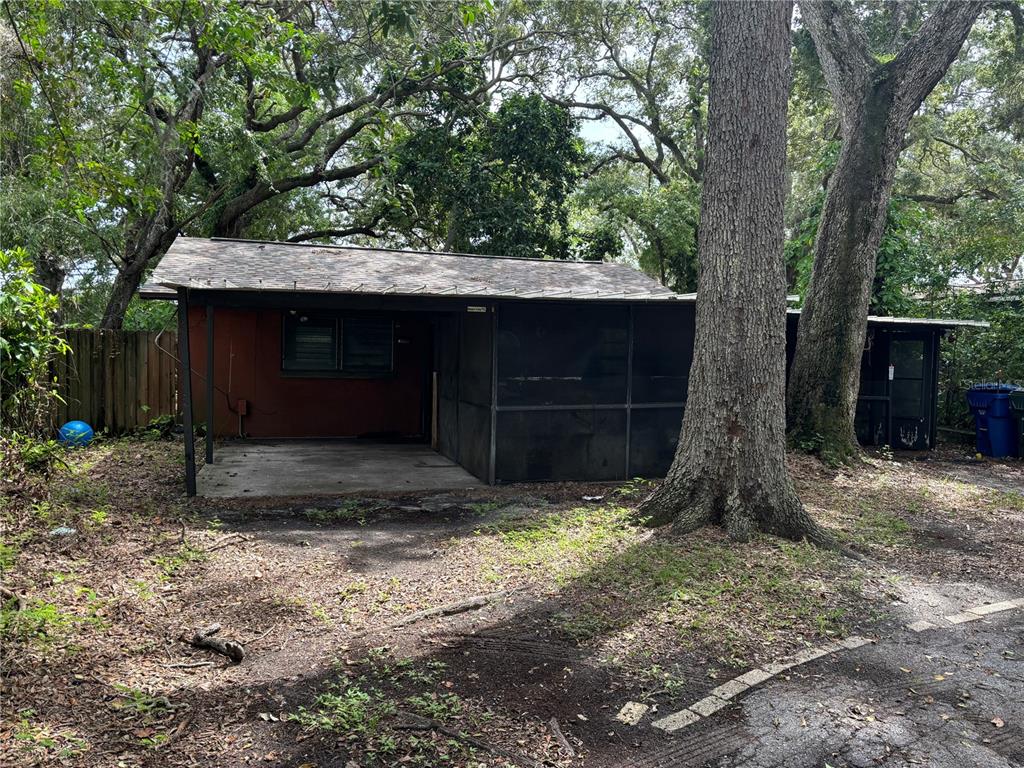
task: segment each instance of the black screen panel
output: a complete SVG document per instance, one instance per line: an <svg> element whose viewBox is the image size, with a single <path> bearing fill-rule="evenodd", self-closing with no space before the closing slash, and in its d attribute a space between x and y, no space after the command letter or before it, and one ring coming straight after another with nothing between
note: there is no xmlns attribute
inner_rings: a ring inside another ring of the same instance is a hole
<svg viewBox="0 0 1024 768"><path fill-rule="evenodd" d="M466 312L461 317L461 330L459 356L459 400L466 402L489 406L491 402L492 346L492 315L488 312Z"/></svg>
<svg viewBox="0 0 1024 768"><path fill-rule="evenodd" d="M694 318L693 305L679 305L650 307L638 306L634 309L633 370L632 403L664 403L685 401L694 345Z"/></svg>
<svg viewBox="0 0 1024 768"><path fill-rule="evenodd" d="M631 415L630 458L630 475L636 477L656 478L665 476L674 458L683 416L683 407L675 408L649 408L633 409Z"/></svg>
<svg viewBox="0 0 1024 768"><path fill-rule="evenodd" d="M576 479L583 480L601 480L622 479L625 474L625 409L577 409L562 411L526 411L498 412L496 479L503 481L530 481Z"/></svg>
<svg viewBox="0 0 1024 768"><path fill-rule="evenodd" d="M628 308L619 306L586 306L578 303L543 305L510 304L502 307L499 317L498 358L498 405L557 405L625 403L628 342Z"/></svg>

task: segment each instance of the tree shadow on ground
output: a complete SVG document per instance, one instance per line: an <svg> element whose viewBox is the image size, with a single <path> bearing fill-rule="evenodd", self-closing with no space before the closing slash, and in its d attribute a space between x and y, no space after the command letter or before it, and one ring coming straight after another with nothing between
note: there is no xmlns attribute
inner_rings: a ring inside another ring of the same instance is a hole
<svg viewBox="0 0 1024 768"><path fill-rule="evenodd" d="M624 702L644 698L670 712L673 705L697 699L722 680L707 676L708 664L718 665L730 638L716 636L715 611L726 610L721 625L737 620L737 605L764 613L786 605L794 614L790 619L766 624L775 632L790 631L814 614L817 585L810 576L828 555L770 539L733 548L714 530L679 539L657 535L600 554L549 594L518 596L483 611L354 638L339 633L331 651L309 660L301 675L254 685L246 684L246 663L231 669L208 691L186 688L177 695L193 715L191 724L166 750L168 757L191 758L190 735L224 729L252 735L252 753L271 754L276 765L344 765L353 753L366 764L390 764L386 755L374 763L353 746L372 738L349 724L309 735L295 722L273 722L265 713L318 711L317 697L324 693L346 695L360 675L359 690L395 703L402 711L427 711L457 696L460 715L442 712L435 719L516 752L531 751L536 759L561 759L549 722L554 717L572 742L584 745L591 765L613 764L670 738L660 732L628 726L614 719ZM660 667L670 659L645 657L667 638L683 645L671 654L675 677L669 694L663 678L636 676L637 663ZM428 683L416 673L407 678L369 663L379 646L388 646L395 665L408 657L413 670L439 670ZM376 737L395 738L408 749L402 714L389 712L373 725ZM770 570L781 560L793 561L791 577L810 581L796 588ZM410 696L429 698L427 705L411 703ZM751 621L762 629L767 620L762 614ZM674 605L687 607L675 616Z"/></svg>

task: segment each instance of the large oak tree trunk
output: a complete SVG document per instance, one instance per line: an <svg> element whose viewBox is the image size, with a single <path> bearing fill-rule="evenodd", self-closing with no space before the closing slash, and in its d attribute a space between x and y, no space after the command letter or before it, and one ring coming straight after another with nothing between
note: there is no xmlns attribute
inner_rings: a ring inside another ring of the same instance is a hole
<svg viewBox="0 0 1024 768"><path fill-rule="evenodd" d="M884 118L891 108L891 90L883 83L879 93L873 95L875 109L867 109L843 147L830 179L816 237L813 267L798 328L797 355L790 374L787 413L792 439L800 445L815 447L830 459L843 460L857 452L854 418L859 387L861 353L865 340L867 315L874 278L877 251L883 232L905 126ZM813 364L806 359L813 349Z"/></svg>
<svg viewBox="0 0 1024 768"><path fill-rule="evenodd" d="M785 352L785 287L783 252L783 215L787 101L790 79L790 3L721 1L712 5L708 141L699 238L700 265L694 358L679 445L666 481L640 508L656 523L674 521L675 529L685 531L710 523L723 524L735 540L747 540L756 529L792 538L825 539L798 500L786 469L784 402Z"/></svg>
<svg viewBox="0 0 1024 768"><path fill-rule="evenodd" d="M816 238L813 268L799 324L796 352L790 372L787 406L788 429L794 444L811 449L829 460L845 461L858 451L854 427L862 355L878 246L882 236L899 158L910 119L953 61L983 5L975 2L948 2L937 8L895 58L881 65L871 56L863 29L850 6L839 2L808 2L800 2L803 19L810 31L841 121L842 151L830 178Z"/></svg>

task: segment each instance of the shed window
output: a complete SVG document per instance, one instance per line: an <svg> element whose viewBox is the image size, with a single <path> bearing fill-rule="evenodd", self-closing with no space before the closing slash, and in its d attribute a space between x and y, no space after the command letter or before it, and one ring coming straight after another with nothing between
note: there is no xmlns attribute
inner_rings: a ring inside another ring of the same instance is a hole
<svg viewBox="0 0 1024 768"><path fill-rule="evenodd" d="M306 314L296 312L285 315L283 333L282 370L330 374L369 375L381 375L393 372L393 323L390 319Z"/></svg>

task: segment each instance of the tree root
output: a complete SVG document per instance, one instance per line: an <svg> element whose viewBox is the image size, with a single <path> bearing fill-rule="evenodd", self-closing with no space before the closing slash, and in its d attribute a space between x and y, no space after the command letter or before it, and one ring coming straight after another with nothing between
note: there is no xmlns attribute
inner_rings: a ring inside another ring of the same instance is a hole
<svg viewBox="0 0 1024 768"><path fill-rule="evenodd" d="M863 559L856 553L843 546L835 537L823 529L806 511L792 490L782 492L782 508L760 504L755 500L744 499L738 488L729 489L724 498L720 497L716 500L709 490L714 479L699 480L692 477L668 479L640 504L634 518L650 527L659 527L670 523L673 534L688 534L709 524L722 524L732 541L747 542L759 531L794 541L805 540L821 548L833 550L853 559Z"/></svg>

